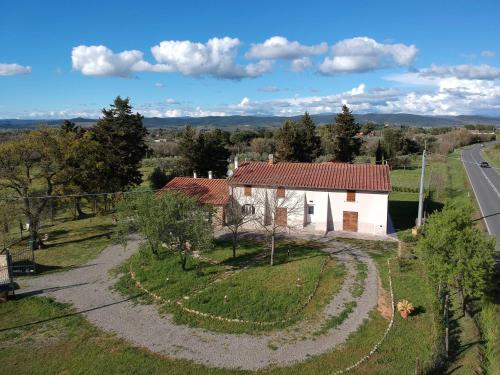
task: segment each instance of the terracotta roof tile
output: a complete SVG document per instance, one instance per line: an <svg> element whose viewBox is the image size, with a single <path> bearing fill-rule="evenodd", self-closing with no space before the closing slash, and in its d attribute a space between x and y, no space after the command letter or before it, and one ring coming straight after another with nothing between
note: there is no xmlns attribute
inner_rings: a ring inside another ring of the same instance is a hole
<svg viewBox="0 0 500 375"><path fill-rule="evenodd" d="M227 181L231 185L279 186L295 188L302 188L344 190L377 191L387 192L391 190L389 167L385 165L363 164L331 163L300 163L280 162L272 164L265 162L249 162L241 165Z"/></svg>
<svg viewBox="0 0 500 375"><path fill-rule="evenodd" d="M180 191L189 196L197 196L202 204L223 205L227 203L229 199L229 187L225 179L191 178L193 177L175 177L161 189L158 193L159 194L166 190L173 190Z"/></svg>

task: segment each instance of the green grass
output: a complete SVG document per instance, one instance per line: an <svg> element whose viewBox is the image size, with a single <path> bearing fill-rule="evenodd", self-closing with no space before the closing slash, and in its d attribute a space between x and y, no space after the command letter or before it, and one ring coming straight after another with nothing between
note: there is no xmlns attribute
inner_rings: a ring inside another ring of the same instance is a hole
<svg viewBox="0 0 500 375"><path fill-rule="evenodd" d="M338 326L343 323L354 310L358 304L354 301L344 303L344 309L337 315L329 317L327 321L323 324L319 330L312 334L318 336L326 333L330 330Z"/></svg>
<svg viewBox="0 0 500 375"><path fill-rule="evenodd" d="M79 266L96 257L104 248L110 244L114 226L111 215L106 215L77 220L71 220L68 218L60 219L53 225L40 229L41 236L48 234L49 240L45 242L46 248L35 250L36 273L42 273L51 271L62 270L69 267ZM28 242L25 240L11 247L11 251L15 258L17 253L24 252L28 249Z"/></svg>
<svg viewBox="0 0 500 375"><path fill-rule="evenodd" d="M274 266L270 266L262 244L249 242L243 242L239 247L236 258L232 258L230 243L218 241L214 249L203 256L219 261L217 264L202 261L191 264L189 271L182 271L176 256L168 255L159 260L151 256L145 248L120 268L124 275L117 285L117 289L128 294L138 293L136 287L127 272L131 266L144 287L160 296L165 300L180 301L187 308L223 318L244 320L249 322L228 322L198 316L187 312L174 303L162 305L161 309L173 313L177 322L219 331L234 333L250 332L255 333L270 328L256 323L260 322L274 322L273 327L284 327L306 317L311 317L325 305L332 294L340 289L345 273L342 267L313 245L303 242L284 242L277 246ZM222 273L229 270L235 272L228 277ZM324 265L325 273L319 274ZM222 276L220 280L212 282Z"/></svg>
<svg viewBox="0 0 500 375"><path fill-rule="evenodd" d="M498 323L492 318L494 314L500 314L500 305L493 301L480 303L480 313L475 317L481 324L484 337L480 339L479 332L473 319L456 314L456 318L454 322L456 333L455 337L457 349L449 364L449 369L457 373L472 373L481 367L483 352L486 358L486 366L492 369L498 367L500 360L500 354L498 348L498 339L489 332L499 332ZM464 203L471 202L477 205L460 158L460 149L445 157L434 155L429 158L429 170L428 175L432 175L430 184L432 203L426 208L429 213L439 208L448 200L458 203ZM418 204L418 194L394 192L390 194L389 209L395 226L400 232L400 238L408 238L407 231L412 225L416 216ZM403 185L416 183L415 176L398 172L395 182ZM479 210L473 213L473 218L481 218ZM478 226L484 226L482 220L477 220ZM407 244L408 248L412 249L412 244Z"/></svg>
<svg viewBox="0 0 500 375"><path fill-rule="evenodd" d="M360 298L364 291L364 285L367 275L368 268L366 264L360 260L356 260L356 274L354 282L352 289L352 296L355 298Z"/></svg>
<svg viewBox="0 0 500 375"><path fill-rule="evenodd" d="M8 374L136 374L182 374L207 375L250 374L250 372L209 368L181 360L175 360L150 353L146 350L134 347L122 340L95 328L79 315L73 315L70 307L43 298L32 297L0 304L0 350L2 354L2 372ZM417 260L413 260L404 272L399 271L396 262L391 265L396 300L407 298L420 308L419 313L405 321L398 316L387 339L370 359L353 372L363 374L413 374L417 356L425 370L433 364L438 332L436 328L431 292ZM389 323L374 310L367 321L339 347L322 355L310 358L301 364L251 373L261 375L328 374L351 365L367 354L381 337ZM388 287L388 274L387 259L394 256L396 249L393 243L349 240L354 244L369 250L377 263L383 286ZM9 330L3 329L17 326L24 326Z"/></svg>
<svg viewBox="0 0 500 375"><path fill-rule="evenodd" d="M485 159L490 163L490 165L496 168L500 168L500 143L497 143L492 147L485 148L482 150L482 154Z"/></svg>

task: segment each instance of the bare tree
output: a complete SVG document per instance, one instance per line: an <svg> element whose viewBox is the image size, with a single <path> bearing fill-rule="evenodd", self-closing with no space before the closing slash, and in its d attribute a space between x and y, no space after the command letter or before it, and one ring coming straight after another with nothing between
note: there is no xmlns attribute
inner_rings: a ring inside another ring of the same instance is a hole
<svg viewBox="0 0 500 375"><path fill-rule="evenodd" d="M252 194L254 207L253 221L256 225L261 228L267 233L270 243L270 261L271 267L274 263L275 243L277 233L278 234L294 228L303 224L304 212L304 199L295 191L279 187L277 188L259 188Z"/></svg>
<svg viewBox="0 0 500 375"><path fill-rule="evenodd" d="M236 250L239 234L242 227L253 220L253 214L252 209L248 210L246 206L241 204L243 200L243 194L241 189L230 187L230 199L228 203L224 208L224 215L215 215L216 220L220 221L220 225L226 226L231 232L232 236L232 249L233 257L236 257Z"/></svg>

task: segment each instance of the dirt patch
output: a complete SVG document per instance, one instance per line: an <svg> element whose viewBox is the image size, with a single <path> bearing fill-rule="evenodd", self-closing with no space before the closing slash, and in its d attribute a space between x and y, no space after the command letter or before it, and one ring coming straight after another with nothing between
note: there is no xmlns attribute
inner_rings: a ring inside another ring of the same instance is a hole
<svg viewBox="0 0 500 375"><path fill-rule="evenodd" d="M392 316L392 309L391 302L390 293L382 287L381 282L379 279L378 298L378 302L377 309L383 318L387 320L390 320Z"/></svg>

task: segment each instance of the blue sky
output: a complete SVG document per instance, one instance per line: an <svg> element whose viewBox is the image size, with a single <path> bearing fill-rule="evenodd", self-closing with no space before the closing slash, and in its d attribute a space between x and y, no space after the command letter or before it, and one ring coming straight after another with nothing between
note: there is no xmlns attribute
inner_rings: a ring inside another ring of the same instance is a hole
<svg viewBox="0 0 500 375"><path fill-rule="evenodd" d="M163 117L244 114L278 115L297 114L307 110L313 113L334 112L345 102L356 112L405 112L423 114L473 114L500 115L500 1L446 1L422 1L409 3L400 1L309 1L305 2L275 1L236 2L232 1L185 1L181 2L125 1L19 1L3 3L0 8L0 118L64 118L80 116L94 117L118 95L130 97L135 109L147 116Z"/></svg>

